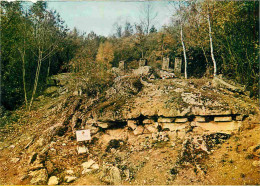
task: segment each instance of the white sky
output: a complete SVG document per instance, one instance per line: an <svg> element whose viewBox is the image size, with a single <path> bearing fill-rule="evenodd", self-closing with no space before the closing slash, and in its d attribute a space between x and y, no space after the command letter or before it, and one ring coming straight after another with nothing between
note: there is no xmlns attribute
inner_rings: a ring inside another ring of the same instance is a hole
<svg viewBox="0 0 260 186"><path fill-rule="evenodd" d="M107 36L113 33L113 25L116 21L120 20L124 23L126 19L131 23L139 22L140 14L140 7L145 3L141 1L137 2L129 1L105 1L65 1L61 2L55 1L57 2L48 2L48 8L57 10L61 17L63 19L70 29L76 28L83 32L90 33L88 32L93 31L97 34ZM159 12L154 23L157 29L158 29L165 24L169 23L172 12L169 10L168 1L152 1L155 12Z"/></svg>

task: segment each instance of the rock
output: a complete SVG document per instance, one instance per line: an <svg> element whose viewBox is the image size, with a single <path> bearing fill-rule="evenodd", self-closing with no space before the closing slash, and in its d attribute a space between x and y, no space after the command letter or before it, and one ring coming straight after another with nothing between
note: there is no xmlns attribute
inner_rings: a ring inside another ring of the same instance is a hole
<svg viewBox="0 0 260 186"><path fill-rule="evenodd" d="M97 126L105 129L109 127L109 124L104 122L97 122Z"/></svg>
<svg viewBox="0 0 260 186"><path fill-rule="evenodd" d="M91 167L91 169L97 170L95 169L99 169L99 165L95 163L95 165L94 163Z"/></svg>
<svg viewBox="0 0 260 186"><path fill-rule="evenodd" d="M196 116L194 121L199 122L205 122L205 117L200 116Z"/></svg>
<svg viewBox="0 0 260 186"><path fill-rule="evenodd" d="M186 137L186 132L184 131L177 131L177 137L181 139L184 139L185 135Z"/></svg>
<svg viewBox="0 0 260 186"><path fill-rule="evenodd" d="M244 115L237 115L236 117L236 121L242 121L244 117Z"/></svg>
<svg viewBox="0 0 260 186"><path fill-rule="evenodd" d="M176 118L175 121L175 123L184 123L188 121L188 118Z"/></svg>
<svg viewBox="0 0 260 186"><path fill-rule="evenodd" d="M65 176L65 179L64 177L65 182L70 183L76 180L78 178L74 176Z"/></svg>
<svg viewBox="0 0 260 186"><path fill-rule="evenodd" d="M78 96L79 94L79 92L77 90L73 92L74 97L75 96Z"/></svg>
<svg viewBox="0 0 260 186"><path fill-rule="evenodd" d="M220 122L225 121L223 122L228 121L232 121L232 117L230 116L223 116L221 117L214 117L214 121L216 122Z"/></svg>
<svg viewBox="0 0 260 186"><path fill-rule="evenodd" d="M49 175L51 175L52 174L54 170L54 166L51 161L46 161L45 164L45 166Z"/></svg>
<svg viewBox="0 0 260 186"><path fill-rule="evenodd" d="M17 163L20 159L21 158L11 158L11 162L13 163Z"/></svg>
<svg viewBox="0 0 260 186"><path fill-rule="evenodd" d="M88 153L88 151L87 147L83 146L78 146L77 148L78 154L81 154Z"/></svg>
<svg viewBox="0 0 260 186"><path fill-rule="evenodd" d="M113 166L110 170L110 173L111 183L115 185L121 184L121 178L120 171L117 167Z"/></svg>
<svg viewBox="0 0 260 186"><path fill-rule="evenodd" d="M152 125L145 125L145 127L150 133L154 133L159 131L158 130L157 127L156 127Z"/></svg>
<svg viewBox="0 0 260 186"><path fill-rule="evenodd" d="M52 176L49 178L48 185L58 185L59 181L57 177L56 176Z"/></svg>
<svg viewBox="0 0 260 186"><path fill-rule="evenodd" d="M84 169L82 172L82 174L85 174L90 172L94 169Z"/></svg>
<svg viewBox="0 0 260 186"><path fill-rule="evenodd" d="M137 127L137 121L135 120L128 120L127 123L128 127L132 129L133 130L135 130Z"/></svg>
<svg viewBox="0 0 260 186"><path fill-rule="evenodd" d="M74 174L74 171L72 170L66 170L65 172L67 173L65 174L72 175Z"/></svg>
<svg viewBox="0 0 260 186"><path fill-rule="evenodd" d="M134 69L133 72L133 74L137 76L141 75L146 76L150 75L152 72L152 67L148 66L142 66L137 69Z"/></svg>
<svg viewBox="0 0 260 186"><path fill-rule="evenodd" d="M29 175L33 177L32 178L30 182L31 184L36 185L46 185L48 179L48 175L46 169L39 169L41 170L37 170L30 173Z"/></svg>
<svg viewBox="0 0 260 186"><path fill-rule="evenodd" d="M143 124L153 124L154 122L154 120L150 119L145 119L144 121L143 119Z"/></svg>
<svg viewBox="0 0 260 186"><path fill-rule="evenodd" d="M139 135L143 134L144 130L144 127L142 126L137 126L137 128L133 131L134 135Z"/></svg>
<svg viewBox="0 0 260 186"><path fill-rule="evenodd" d="M184 129L184 128L188 126L186 124L182 124L170 123L162 123L162 129L166 129L166 128L170 130L171 131L175 131Z"/></svg>
<svg viewBox="0 0 260 186"><path fill-rule="evenodd" d="M40 147L44 146L45 142L44 138L40 138L36 141L35 145L38 147Z"/></svg>
<svg viewBox="0 0 260 186"><path fill-rule="evenodd" d="M11 146L8 147L10 148L15 148L15 145L11 145Z"/></svg>
<svg viewBox="0 0 260 186"><path fill-rule="evenodd" d="M84 170L85 169L89 169L95 162L95 161L91 159L87 162L85 162L81 164Z"/></svg>
<svg viewBox="0 0 260 186"><path fill-rule="evenodd" d="M253 161L252 165L255 167L260 167L260 161Z"/></svg>

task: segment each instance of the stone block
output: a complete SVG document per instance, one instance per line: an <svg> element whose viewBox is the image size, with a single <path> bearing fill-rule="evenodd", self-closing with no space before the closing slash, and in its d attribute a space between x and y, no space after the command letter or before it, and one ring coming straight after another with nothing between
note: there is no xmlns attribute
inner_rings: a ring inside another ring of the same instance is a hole
<svg viewBox="0 0 260 186"><path fill-rule="evenodd" d="M102 128L106 128L105 129L109 127L109 123L99 122L97 122L97 126Z"/></svg>
<svg viewBox="0 0 260 186"><path fill-rule="evenodd" d="M88 151L87 147L83 146L78 146L77 148L78 154L81 154L88 153Z"/></svg>
<svg viewBox="0 0 260 186"><path fill-rule="evenodd" d="M143 124L154 124L155 121L152 119L144 119L143 122Z"/></svg>
<svg viewBox="0 0 260 186"><path fill-rule="evenodd" d="M188 118L176 118L174 122L177 123L184 123L188 121Z"/></svg>
<svg viewBox="0 0 260 186"><path fill-rule="evenodd" d="M203 130L214 133L216 132L220 132L230 134L233 132L239 131L238 130L241 126L242 122L240 121L232 121L228 122L224 121L226 122L213 122L201 123L197 122L197 126L202 128Z"/></svg>
<svg viewBox="0 0 260 186"><path fill-rule="evenodd" d="M134 131L133 130L134 135L139 135L143 134L144 130L144 127L139 125L139 127L138 125Z"/></svg>
<svg viewBox="0 0 260 186"><path fill-rule="evenodd" d="M232 117L230 116L216 116L215 118L214 116L214 121L217 122L227 122L232 121Z"/></svg>
<svg viewBox="0 0 260 186"><path fill-rule="evenodd" d="M127 122L127 126L133 130L135 130L137 127L138 121L136 120L128 120Z"/></svg>
<svg viewBox="0 0 260 186"><path fill-rule="evenodd" d="M205 117L200 116L196 116L194 120L194 121L199 122L205 122L205 120L206 122Z"/></svg>
<svg viewBox="0 0 260 186"><path fill-rule="evenodd" d="M185 128L187 125L186 124L182 124L170 123L162 123L161 125L162 129L169 129L171 131L175 131L185 129Z"/></svg>
<svg viewBox="0 0 260 186"><path fill-rule="evenodd" d="M139 61L139 67L146 66L147 64L147 60L143 58L142 57Z"/></svg>
<svg viewBox="0 0 260 186"><path fill-rule="evenodd" d="M164 57L163 59L162 66L162 70L168 71L170 67L170 61L168 57Z"/></svg>
<svg viewBox="0 0 260 186"><path fill-rule="evenodd" d="M174 118L158 118L158 122L161 123L172 123L174 120Z"/></svg>
<svg viewBox="0 0 260 186"><path fill-rule="evenodd" d="M181 57L176 57L175 60L174 71L175 75L180 76L181 74L182 59Z"/></svg>
<svg viewBox="0 0 260 186"><path fill-rule="evenodd" d="M145 125L145 130L146 128L149 133L154 133L158 132L157 126L156 128L154 125Z"/></svg>
<svg viewBox="0 0 260 186"><path fill-rule="evenodd" d="M126 70L126 65L125 61L120 61L119 64L118 68L122 71Z"/></svg>

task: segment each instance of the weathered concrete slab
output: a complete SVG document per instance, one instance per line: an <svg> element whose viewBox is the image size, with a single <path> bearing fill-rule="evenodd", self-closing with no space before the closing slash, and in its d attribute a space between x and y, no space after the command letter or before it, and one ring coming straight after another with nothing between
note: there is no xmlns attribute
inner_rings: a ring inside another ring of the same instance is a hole
<svg viewBox="0 0 260 186"><path fill-rule="evenodd" d="M144 127L139 125L139 127L138 125L134 131L133 130L134 135L139 135L143 134L144 130Z"/></svg>
<svg viewBox="0 0 260 186"><path fill-rule="evenodd" d="M180 76L181 74L182 59L181 57L176 57L175 60L174 71L175 75Z"/></svg>
<svg viewBox="0 0 260 186"><path fill-rule="evenodd" d="M128 120L127 122L127 126L134 130L137 128L138 121L136 120Z"/></svg>
<svg viewBox="0 0 260 186"><path fill-rule="evenodd" d="M188 126L187 124L183 124L169 123L162 123L161 125L162 129L169 129L171 131L181 130Z"/></svg>
<svg viewBox="0 0 260 186"><path fill-rule="evenodd" d="M154 124L156 122L152 119L144 119L143 122L143 124Z"/></svg>
<svg viewBox="0 0 260 186"><path fill-rule="evenodd" d="M233 132L238 131L238 130L241 126L243 124L239 121L232 121L230 122L213 122L201 123L197 122L196 124L197 126L202 128L202 129L207 131L210 132L221 132L225 133L230 134Z"/></svg>
<svg viewBox="0 0 260 186"><path fill-rule="evenodd" d="M230 116L215 116L214 119L215 122L223 122L224 121L225 122L232 121L232 117Z"/></svg>
<svg viewBox="0 0 260 186"><path fill-rule="evenodd" d="M158 118L158 122L161 123L172 123L174 120L174 118L160 118L162 117Z"/></svg>
<svg viewBox="0 0 260 186"><path fill-rule="evenodd" d="M188 118L176 118L174 122L177 123L184 123L188 121Z"/></svg>
<svg viewBox="0 0 260 186"><path fill-rule="evenodd" d="M144 128L145 126L145 130L146 128L149 133L153 133L158 132L158 130L156 126L154 125L145 125Z"/></svg>
<svg viewBox="0 0 260 186"><path fill-rule="evenodd" d="M162 70L168 71L170 67L170 59L168 57L164 57L163 59L162 66Z"/></svg>
<svg viewBox="0 0 260 186"><path fill-rule="evenodd" d="M205 120L206 122L205 117L200 116L196 116L194 120L194 121L199 122L205 122Z"/></svg>

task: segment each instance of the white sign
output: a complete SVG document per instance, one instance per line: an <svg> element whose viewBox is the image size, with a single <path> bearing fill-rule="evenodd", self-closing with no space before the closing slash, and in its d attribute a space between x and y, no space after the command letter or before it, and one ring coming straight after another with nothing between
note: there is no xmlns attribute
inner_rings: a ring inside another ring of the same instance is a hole
<svg viewBox="0 0 260 186"><path fill-rule="evenodd" d="M77 132L76 130L76 135L77 141L84 141L92 139L91 138L90 134L90 130L78 130Z"/></svg>

